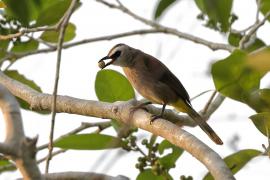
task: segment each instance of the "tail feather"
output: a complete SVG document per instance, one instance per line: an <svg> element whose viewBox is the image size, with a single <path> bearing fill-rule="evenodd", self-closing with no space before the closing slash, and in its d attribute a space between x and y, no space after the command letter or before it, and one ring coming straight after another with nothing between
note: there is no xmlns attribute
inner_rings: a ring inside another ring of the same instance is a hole
<svg viewBox="0 0 270 180"><path fill-rule="evenodd" d="M178 100L178 101L172 104L178 111L187 113L199 126L216 144L221 145L223 144L222 140L219 137L214 131L206 122L191 106L190 104L182 100Z"/></svg>
<svg viewBox="0 0 270 180"><path fill-rule="evenodd" d="M188 114L199 126L215 143L219 145L222 145L223 143L222 141L212 128L206 123L207 122L203 120L203 119L194 109L190 108L191 109L187 112Z"/></svg>

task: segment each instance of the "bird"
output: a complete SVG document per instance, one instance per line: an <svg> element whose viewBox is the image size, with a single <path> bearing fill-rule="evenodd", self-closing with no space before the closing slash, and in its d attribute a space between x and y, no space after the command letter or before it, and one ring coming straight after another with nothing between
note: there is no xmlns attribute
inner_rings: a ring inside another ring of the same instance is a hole
<svg viewBox="0 0 270 180"><path fill-rule="evenodd" d="M151 103L163 105L160 114L151 116L150 125L155 120L163 117L164 112L167 105L173 106L177 111L185 113L189 115L195 122L210 138L214 142L219 145L222 145L223 143L219 136L215 132L206 122L196 110L191 106L190 98L188 93L180 81L161 61L154 57L138 49L134 48L122 43L120 43L112 47L106 56L100 59L98 62L100 68L103 69L111 64L122 67L125 74L127 78L131 84L137 91L140 94L149 101L141 104L136 107L141 108L146 105ZM103 61L110 59L110 60L107 64Z"/></svg>

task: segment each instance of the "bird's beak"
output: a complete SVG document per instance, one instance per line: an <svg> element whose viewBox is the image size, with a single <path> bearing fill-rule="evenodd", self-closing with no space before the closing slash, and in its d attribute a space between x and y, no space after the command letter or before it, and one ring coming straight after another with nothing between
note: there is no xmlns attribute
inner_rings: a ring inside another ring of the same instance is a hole
<svg viewBox="0 0 270 180"><path fill-rule="evenodd" d="M106 56L104 57L97 62L99 63L103 61L109 59L113 59L110 61L101 68L103 69L111 64L116 60L111 58L112 57Z"/></svg>

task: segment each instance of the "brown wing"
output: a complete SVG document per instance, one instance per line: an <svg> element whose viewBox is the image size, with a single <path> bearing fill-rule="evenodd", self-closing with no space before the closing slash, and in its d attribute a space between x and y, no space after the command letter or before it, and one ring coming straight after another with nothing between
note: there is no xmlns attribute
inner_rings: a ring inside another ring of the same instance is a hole
<svg viewBox="0 0 270 180"><path fill-rule="evenodd" d="M145 54L144 62L146 66L150 73L160 81L168 86L181 98L190 104L190 98L186 90L182 84L174 74L161 62L157 59L147 54Z"/></svg>

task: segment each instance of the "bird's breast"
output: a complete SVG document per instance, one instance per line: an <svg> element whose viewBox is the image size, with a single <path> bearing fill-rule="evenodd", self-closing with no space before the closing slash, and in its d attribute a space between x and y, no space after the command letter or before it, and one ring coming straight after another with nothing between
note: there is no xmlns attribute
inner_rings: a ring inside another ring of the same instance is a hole
<svg viewBox="0 0 270 180"><path fill-rule="evenodd" d="M156 83L155 81L149 72L143 69L130 68L124 67L123 69L125 74L132 85L142 96L151 101L155 103L162 104L163 104L163 100L160 97L156 92L157 89L156 86L157 81Z"/></svg>

